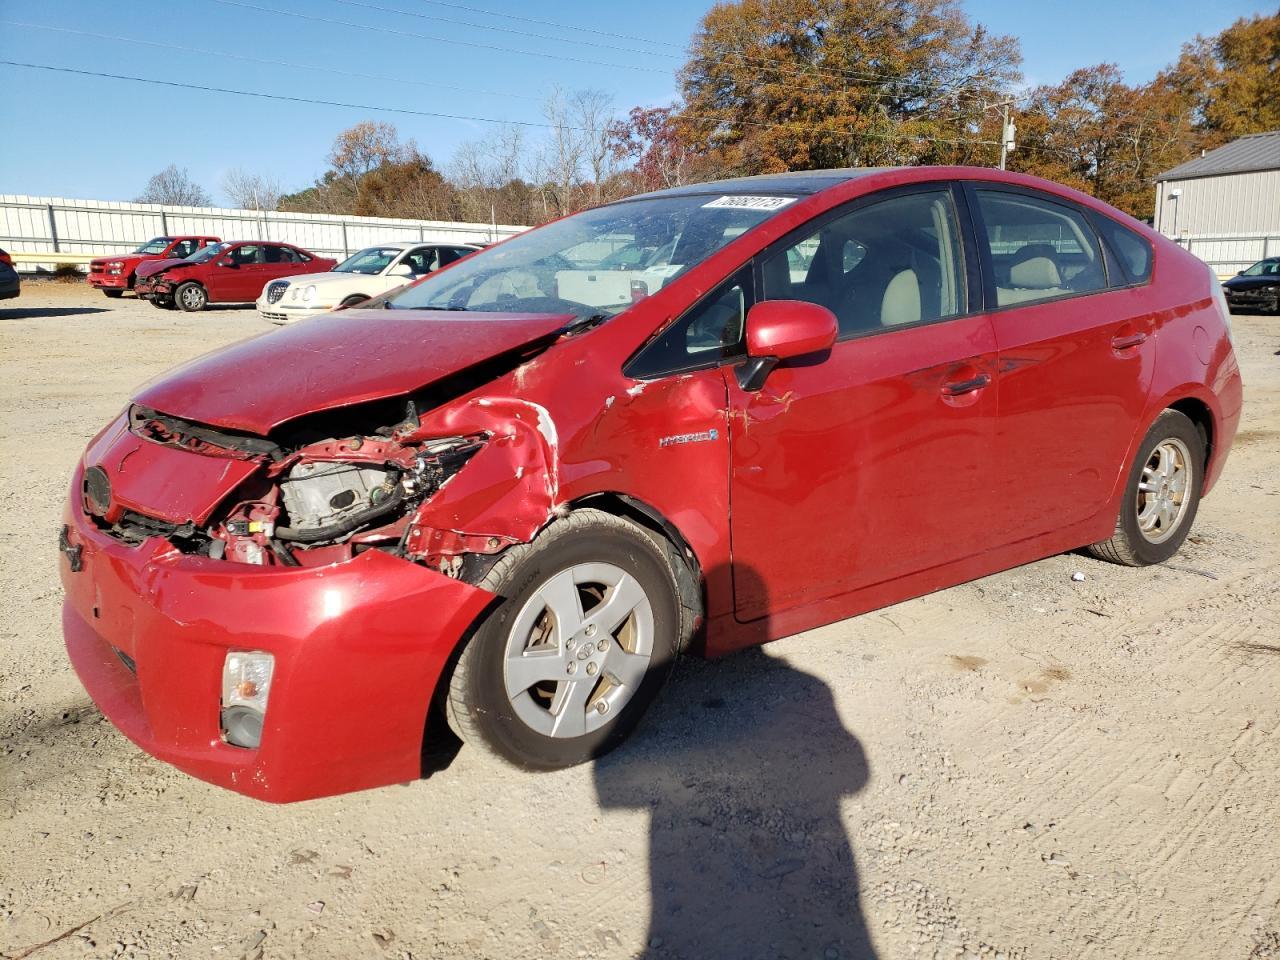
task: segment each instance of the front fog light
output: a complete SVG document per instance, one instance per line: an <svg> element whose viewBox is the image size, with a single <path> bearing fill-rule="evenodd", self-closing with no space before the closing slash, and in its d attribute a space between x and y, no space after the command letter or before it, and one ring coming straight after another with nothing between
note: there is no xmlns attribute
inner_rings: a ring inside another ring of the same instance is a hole
<svg viewBox="0 0 1280 960"><path fill-rule="evenodd" d="M240 747L257 748L260 743L274 666L274 655L258 652L229 652L225 658L222 682L222 727L227 742Z"/></svg>

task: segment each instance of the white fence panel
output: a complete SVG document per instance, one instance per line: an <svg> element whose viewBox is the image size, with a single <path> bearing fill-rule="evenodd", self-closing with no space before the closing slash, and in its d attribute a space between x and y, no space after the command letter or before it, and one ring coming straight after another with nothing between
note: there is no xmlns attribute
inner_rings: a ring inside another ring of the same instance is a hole
<svg viewBox="0 0 1280 960"><path fill-rule="evenodd" d="M17 254L50 253L49 261L24 260L19 269L51 271L61 262L83 261L84 257L126 252L156 236L183 234L214 235L226 240L277 240L293 243L319 254L341 258L363 247L385 242L458 241L496 241L528 229L520 225L425 221L192 207L0 194L0 248ZM58 254L70 255L59 261Z"/></svg>
<svg viewBox="0 0 1280 960"><path fill-rule="evenodd" d="M1280 235L1193 235L1177 239L1179 243L1209 265L1220 278L1227 278L1266 257L1280 255Z"/></svg>

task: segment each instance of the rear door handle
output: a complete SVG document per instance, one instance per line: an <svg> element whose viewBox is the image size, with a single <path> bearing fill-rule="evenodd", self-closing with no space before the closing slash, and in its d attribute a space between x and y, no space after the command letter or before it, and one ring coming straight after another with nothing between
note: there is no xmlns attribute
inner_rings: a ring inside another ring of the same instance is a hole
<svg viewBox="0 0 1280 960"><path fill-rule="evenodd" d="M1141 332L1131 334L1114 336L1111 343L1114 350L1124 350L1139 346L1148 338L1148 334Z"/></svg>
<svg viewBox="0 0 1280 960"><path fill-rule="evenodd" d="M944 384L942 388L944 395L953 397L962 395L976 391L990 384L991 378L990 374L983 373L966 380L952 382Z"/></svg>

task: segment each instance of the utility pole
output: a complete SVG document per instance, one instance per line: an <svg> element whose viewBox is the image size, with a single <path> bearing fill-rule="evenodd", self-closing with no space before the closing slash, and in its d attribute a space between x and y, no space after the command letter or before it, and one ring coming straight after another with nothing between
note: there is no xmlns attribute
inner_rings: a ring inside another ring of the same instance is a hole
<svg viewBox="0 0 1280 960"><path fill-rule="evenodd" d="M1005 100L999 104L1002 114L1001 147L999 169L1006 169L1007 154L1016 148L1016 126L1010 118L1009 109L1013 101Z"/></svg>

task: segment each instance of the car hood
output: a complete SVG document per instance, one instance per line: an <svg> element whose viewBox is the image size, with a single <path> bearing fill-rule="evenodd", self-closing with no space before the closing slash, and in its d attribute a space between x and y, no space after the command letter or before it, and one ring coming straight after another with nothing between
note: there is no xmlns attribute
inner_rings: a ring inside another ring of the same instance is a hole
<svg viewBox="0 0 1280 960"><path fill-rule="evenodd" d="M1224 282L1224 286L1233 290L1248 290L1271 286L1280 286L1280 276L1236 276Z"/></svg>
<svg viewBox="0 0 1280 960"><path fill-rule="evenodd" d="M136 276L140 278L154 275L173 266L188 263L184 259L178 258L163 258L144 262L137 267Z"/></svg>
<svg viewBox="0 0 1280 960"><path fill-rule="evenodd" d="M142 406L196 422L265 436L281 424L309 413L407 394L486 360L555 336L574 319L573 315L478 313L369 309L318 316L305 323L268 332L195 359L146 384L133 399Z"/></svg>

